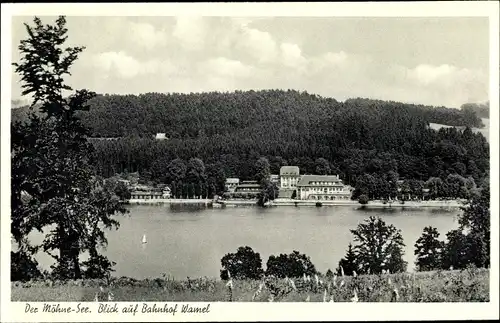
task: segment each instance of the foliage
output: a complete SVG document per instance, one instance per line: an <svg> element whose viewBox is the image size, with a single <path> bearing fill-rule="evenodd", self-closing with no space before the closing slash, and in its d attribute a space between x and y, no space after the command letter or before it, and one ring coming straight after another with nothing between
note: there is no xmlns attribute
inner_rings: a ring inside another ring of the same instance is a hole
<svg viewBox="0 0 500 323"><path fill-rule="evenodd" d="M63 92L72 90L64 81L64 75L69 74L69 69L84 47L63 47L66 37L65 18L61 16L56 21L55 26L43 25L39 18L34 18L34 26L25 25L29 37L19 45L22 61L13 64L23 83L23 95L31 94L34 100L33 104L39 104L44 113L41 117L31 112L28 123L13 122L12 127L12 206L11 231L20 251L27 253L36 252L40 247L57 261L52 273L63 279L73 279L82 277L79 254L88 250L91 254L98 254L98 248L107 244L103 229L117 227L119 223L112 217L117 213L125 213L125 210L113 192L109 192L95 175L92 168L94 153L93 146L85 140L89 132L80 122L76 112L89 110L86 102L96 95L85 90L77 91L68 97L63 97ZM27 237L34 229L41 230L48 227L52 227L40 246L31 246ZM57 255L51 252L56 250L60 253Z"/></svg>
<svg viewBox="0 0 500 323"><path fill-rule="evenodd" d="M474 254L473 263L478 267L484 267L489 268L490 264L490 245L491 241L490 224L491 226L490 217L490 191L489 187L485 187L479 196L475 196L467 207L463 208L463 211L459 218L459 225L462 230L467 230L467 235L471 242L471 253Z"/></svg>
<svg viewBox="0 0 500 323"><path fill-rule="evenodd" d="M447 233L447 240L444 250L442 268L465 268L469 265L472 264L479 268L484 267L489 268L490 264L490 245L491 241L490 232L490 191L488 186L482 188L480 194L473 197L468 206L463 208L463 212L459 217L459 229L451 231Z"/></svg>
<svg viewBox="0 0 500 323"><path fill-rule="evenodd" d="M269 160L265 157L260 157L257 161L255 165L255 179L261 186L265 182L269 180L270 172L270 165Z"/></svg>
<svg viewBox="0 0 500 323"><path fill-rule="evenodd" d="M468 116L469 117L474 113L478 116L476 117L485 118L489 118L489 101L485 102L487 103L467 103L462 105L460 109L462 110L463 114Z"/></svg>
<svg viewBox="0 0 500 323"><path fill-rule="evenodd" d="M109 191L109 192L113 192L119 199L121 201L126 201L130 199L131 197L131 193L129 189L125 183L114 178L109 178L111 179L106 179L104 183L105 189Z"/></svg>
<svg viewBox="0 0 500 323"><path fill-rule="evenodd" d="M401 232L392 225L387 225L382 219L371 216L371 217L358 225L357 229L350 230L354 237L354 241L358 243L353 247L356 254L356 260L360 273L366 273L368 272L376 274L380 273L384 270L388 270L391 272L405 272L407 264L402 258L405 246Z"/></svg>
<svg viewBox="0 0 500 323"><path fill-rule="evenodd" d="M364 194L362 195L360 195L358 200L360 204L364 205L367 204L368 204L369 200L368 196Z"/></svg>
<svg viewBox="0 0 500 323"><path fill-rule="evenodd" d="M301 277L305 274L308 275L312 275L317 274L317 272L309 257L295 250L288 255L284 254L281 254L278 256L271 255L268 260L266 266L266 275L283 278L288 277Z"/></svg>
<svg viewBox="0 0 500 323"><path fill-rule="evenodd" d="M324 158L319 158L315 161L316 165L315 174L324 175L330 175L332 171L331 170L330 163Z"/></svg>
<svg viewBox="0 0 500 323"><path fill-rule="evenodd" d="M227 271L229 271L230 277L237 279L260 279L264 272L262 268L262 261L259 253L254 252L252 248L246 246L244 247L239 247L236 253L230 253L225 255L221 260L221 264L223 269L221 271L221 278L223 279L227 278Z"/></svg>
<svg viewBox="0 0 500 323"><path fill-rule="evenodd" d="M471 244L467 236L462 233L461 230L451 230L446 234L447 238L443 252L442 261L442 268L445 269L453 268L454 269L462 269L469 265L474 256L471 252L470 248Z"/></svg>
<svg viewBox="0 0 500 323"><path fill-rule="evenodd" d="M337 275L342 275L352 276L354 271L359 273L359 269L358 267L356 258L357 258L356 254L354 251L351 243L349 243L347 252L346 253L345 257L340 260L338 266L337 271Z"/></svg>
<svg viewBox="0 0 500 323"><path fill-rule="evenodd" d="M266 202L271 201L278 197L279 195L279 190L278 186L274 183L273 183L268 180L263 180L261 183L261 190L257 195L257 199L258 199L257 203L260 207L261 206L265 205Z"/></svg>
<svg viewBox="0 0 500 323"><path fill-rule="evenodd" d="M440 234L439 233L436 228L429 226L430 227L425 227L421 236L415 243L415 249L414 253L417 257L416 264L418 271L424 271L435 270L441 268L442 259L441 258L443 250L444 244L442 241L438 240Z"/></svg>
<svg viewBox="0 0 500 323"><path fill-rule="evenodd" d="M41 272L38 268L38 262L23 251L13 252L11 250L11 281L25 281L37 279L44 277Z"/></svg>

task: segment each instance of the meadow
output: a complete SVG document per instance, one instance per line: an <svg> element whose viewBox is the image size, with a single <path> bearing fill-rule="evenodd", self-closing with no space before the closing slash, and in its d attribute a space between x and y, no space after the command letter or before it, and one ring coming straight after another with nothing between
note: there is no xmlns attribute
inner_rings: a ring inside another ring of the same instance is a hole
<svg viewBox="0 0 500 323"><path fill-rule="evenodd" d="M210 278L202 278L179 280L164 276L163 278L139 280L128 278L112 278L108 281L101 280L49 281L11 282L11 301L81 301L85 302L126 301L165 302L169 301L238 302L346 302L489 302L489 269L468 268L463 270L457 270L374 275L321 277L314 276L290 279L283 279L268 277L261 280L239 280L233 279L226 281Z"/></svg>

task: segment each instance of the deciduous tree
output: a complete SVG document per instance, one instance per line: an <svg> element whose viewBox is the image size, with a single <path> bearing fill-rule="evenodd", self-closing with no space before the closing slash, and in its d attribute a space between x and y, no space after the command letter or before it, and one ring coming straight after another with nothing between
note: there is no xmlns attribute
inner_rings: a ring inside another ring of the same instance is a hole
<svg viewBox="0 0 500 323"><path fill-rule="evenodd" d="M354 236L354 240L357 244L354 245L354 250L356 253L357 263L361 273L367 273L369 271L376 274L380 273L384 270L389 270L392 272L405 272L407 264L402 258L404 254L404 243L401 231L392 225L387 225L382 219L371 216L371 217L358 225L357 229L350 230Z"/></svg>

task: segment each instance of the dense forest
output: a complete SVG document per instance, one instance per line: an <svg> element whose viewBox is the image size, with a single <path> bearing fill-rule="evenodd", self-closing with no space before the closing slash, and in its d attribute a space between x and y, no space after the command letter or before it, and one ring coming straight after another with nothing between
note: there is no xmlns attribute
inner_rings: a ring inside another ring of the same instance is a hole
<svg viewBox="0 0 500 323"><path fill-rule="evenodd" d="M427 126L430 122L451 125L474 127L482 126L481 121L471 109L460 110L367 99L349 99L344 102L296 91L266 90L228 93L166 94L152 93L140 95L100 95L90 100L90 111L79 112L84 125L90 128L93 137L121 137L116 140L92 139L96 152L95 166L100 174L106 177L125 172L139 172L143 177L157 180L165 178L168 166L174 159L188 160L198 158L215 171L221 169L226 177L254 178L255 164L260 157L268 157L272 173L277 174L282 165L299 165L302 174L317 173L319 159L327 159L327 173L339 174L347 184L356 185L356 179L366 174L382 177L389 176L424 181L432 177L441 178L444 182L450 173L473 178L478 185L489 168L489 146L482 134L474 134L468 127L463 131L451 128L434 131ZM166 133L168 140L154 140L155 133ZM15 112L15 119L22 118L22 112Z"/></svg>
<svg viewBox="0 0 500 323"><path fill-rule="evenodd" d="M469 103L463 104L460 109L464 112L469 111L468 113L470 113L470 111L475 112L478 117L483 118L489 118L489 101L485 102L487 103L481 104L473 103Z"/></svg>

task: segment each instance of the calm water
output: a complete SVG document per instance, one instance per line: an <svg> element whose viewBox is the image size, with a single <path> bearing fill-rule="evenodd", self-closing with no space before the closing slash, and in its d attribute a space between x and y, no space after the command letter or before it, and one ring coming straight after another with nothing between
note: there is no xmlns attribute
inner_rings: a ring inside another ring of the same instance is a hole
<svg viewBox="0 0 500 323"><path fill-rule="evenodd" d="M437 227L444 240L446 232L458 226L456 216L461 211L429 210L358 210L354 207L347 206L318 208L312 207L280 207L264 209L253 207L243 207L220 209L186 209L172 208L168 205L161 206L130 205L130 214L121 218L120 230L107 232L109 244L105 253L116 263L114 275L139 278L158 277L164 272L179 278L205 276L219 277L220 259L229 252L235 252L239 246L249 246L261 254L264 268L270 254L289 253L295 249L308 255L319 270L325 272L328 268L335 269L352 238L351 229L355 229L358 223L372 215L381 217L388 223L400 228L407 246L405 258L411 269L414 261L413 245L420 235L424 227L429 225ZM52 261L48 256L41 254L38 259L42 266L48 267ZM147 245L141 243L144 233L147 237Z"/></svg>

